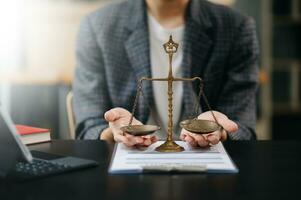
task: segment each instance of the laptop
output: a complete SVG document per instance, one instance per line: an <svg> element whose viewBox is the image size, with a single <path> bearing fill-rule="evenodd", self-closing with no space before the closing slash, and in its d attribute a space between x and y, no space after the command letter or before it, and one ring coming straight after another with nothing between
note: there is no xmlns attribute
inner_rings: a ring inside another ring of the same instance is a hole
<svg viewBox="0 0 301 200"><path fill-rule="evenodd" d="M99 164L92 160L85 159L69 156L65 156L57 155L36 151L29 151L26 145L21 142L20 137L16 130L15 126L7 112L0 106L0 177L4 177L22 180L38 178L67 172L80 169L97 166Z"/></svg>

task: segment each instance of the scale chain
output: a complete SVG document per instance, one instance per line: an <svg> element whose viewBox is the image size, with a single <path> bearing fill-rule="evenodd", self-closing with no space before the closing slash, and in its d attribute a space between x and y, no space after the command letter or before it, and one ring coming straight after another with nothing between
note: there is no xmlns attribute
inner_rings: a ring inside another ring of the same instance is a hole
<svg viewBox="0 0 301 200"><path fill-rule="evenodd" d="M213 117L215 122L222 127L219 123L210 105L209 106L209 102L205 94L203 92L202 95L204 99L206 105L211 113Z"/></svg>
<svg viewBox="0 0 301 200"><path fill-rule="evenodd" d="M200 109L200 105L201 97L203 97L206 105L210 112L215 122L219 125L220 125L221 128L223 128L219 123L213 111L205 94L203 91L204 87L204 85L202 81L200 81L199 88L199 93L197 97L197 101L195 103L194 107L195 115L193 116L196 116L195 119L197 119ZM195 96L197 95L193 92L194 96ZM191 116L191 118L195 118L192 116Z"/></svg>
<svg viewBox="0 0 301 200"><path fill-rule="evenodd" d="M140 94L146 103L149 110L151 111L152 109L149 103L146 98L142 89L142 81L139 81L138 83L136 96L134 101L134 105L132 111L130 121L128 125L129 126L131 126L137 106L140 96ZM162 126L156 118L154 118L155 123L161 127L162 129Z"/></svg>
<svg viewBox="0 0 301 200"><path fill-rule="evenodd" d="M140 81L137 85L137 92L135 98L133 107L130 120L128 126L131 126L132 124L132 123L136 109L140 95L140 94L142 91L142 85Z"/></svg>
<svg viewBox="0 0 301 200"><path fill-rule="evenodd" d="M144 94L143 90L141 90L141 95L146 103L148 107L148 108L150 111L151 113L152 108L146 98ZM154 120L157 126L158 125L162 130L163 127L156 117L154 117Z"/></svg>
<svg viewBox="0 0 301 200"><path fill-rule="evenodd" d="M196 97L196 93L193 91L192 90L193 94L194 98L195 98L195 102L194 107L193 109L194 113L190 113L192 114L188 117L192 119L193 118L197 118L197 117L201 110L200 109L200 102L203 90L203 84L200 80L199 88L199 92L197 96Z"/></svg>

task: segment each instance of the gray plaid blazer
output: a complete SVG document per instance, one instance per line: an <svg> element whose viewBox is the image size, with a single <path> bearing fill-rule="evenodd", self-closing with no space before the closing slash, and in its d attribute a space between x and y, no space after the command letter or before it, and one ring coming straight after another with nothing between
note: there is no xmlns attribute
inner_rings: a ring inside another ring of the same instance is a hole
<svg viewBox="0 0 301 200"><path fill-rule="evenodd" d="M109 5L86 16L82 21L78 37L76 49L77 64L75 72L75 79L73 84L74 100L74 108L76 120L76 135L78 139L98 139L100 134L108 125L104 119L104 113L111 108L120 107L131 110L133 105L136 89L137 80L142 77L151 77L150 60L149 38L145 0L123 0ZM201 76L205 82L205 92L213 109L222 112L239 124L239 131L228 135L232 140L247 140L256 138L254 130L256 122L256 93L258 82L258 45L256 37L254 22L251 18L245 16L226 7L217 5L201 0L190 0L186 15L186 23L184 37L184 54L182 63L183 77ZM135 117L144 123L148 120L150 113L147 104L153 105L152 83L146 81L143 87L145 98L140 99ZM198 88L192 84L184 84L184 94L181 118L184 119L192 113L195 100L193 92ZM203 112L207 109L201 101Z"/></svg>

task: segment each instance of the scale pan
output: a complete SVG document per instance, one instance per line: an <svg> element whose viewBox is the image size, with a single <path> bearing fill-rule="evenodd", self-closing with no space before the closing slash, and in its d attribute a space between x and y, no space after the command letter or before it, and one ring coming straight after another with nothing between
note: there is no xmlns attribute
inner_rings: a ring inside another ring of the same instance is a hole
<svg viewBox="0 0 301 200"><path fill-rule="evenodd" d="M153 125L131 125L129 126L125 126L121 128L122 131L134 136L143 136L152 134L157 131L161 129L159 126Z"/></svg>
<svg viewBox="0 0 301 200"><path fill-rule="evenodd" d="M200 134L205 134L213 132L218 130L222 127L216 123L217 122L207 120L193 119L188 119L190 120L185 120L181 122L180 121L180 126L186 130L193 133Z"/></svg>

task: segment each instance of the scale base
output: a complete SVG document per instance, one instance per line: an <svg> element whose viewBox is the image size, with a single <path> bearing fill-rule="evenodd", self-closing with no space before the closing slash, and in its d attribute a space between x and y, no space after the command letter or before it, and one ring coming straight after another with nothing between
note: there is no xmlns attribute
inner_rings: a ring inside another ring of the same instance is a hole
<svg viewBox="0 0 301 200"><path fill-rule="evenodd" d="M185 150L185 149L177 144L173 141L168 141L167 139L167 141L155 149L156 151L161 152L169 153L176 152L180 152Z"/></svg>

